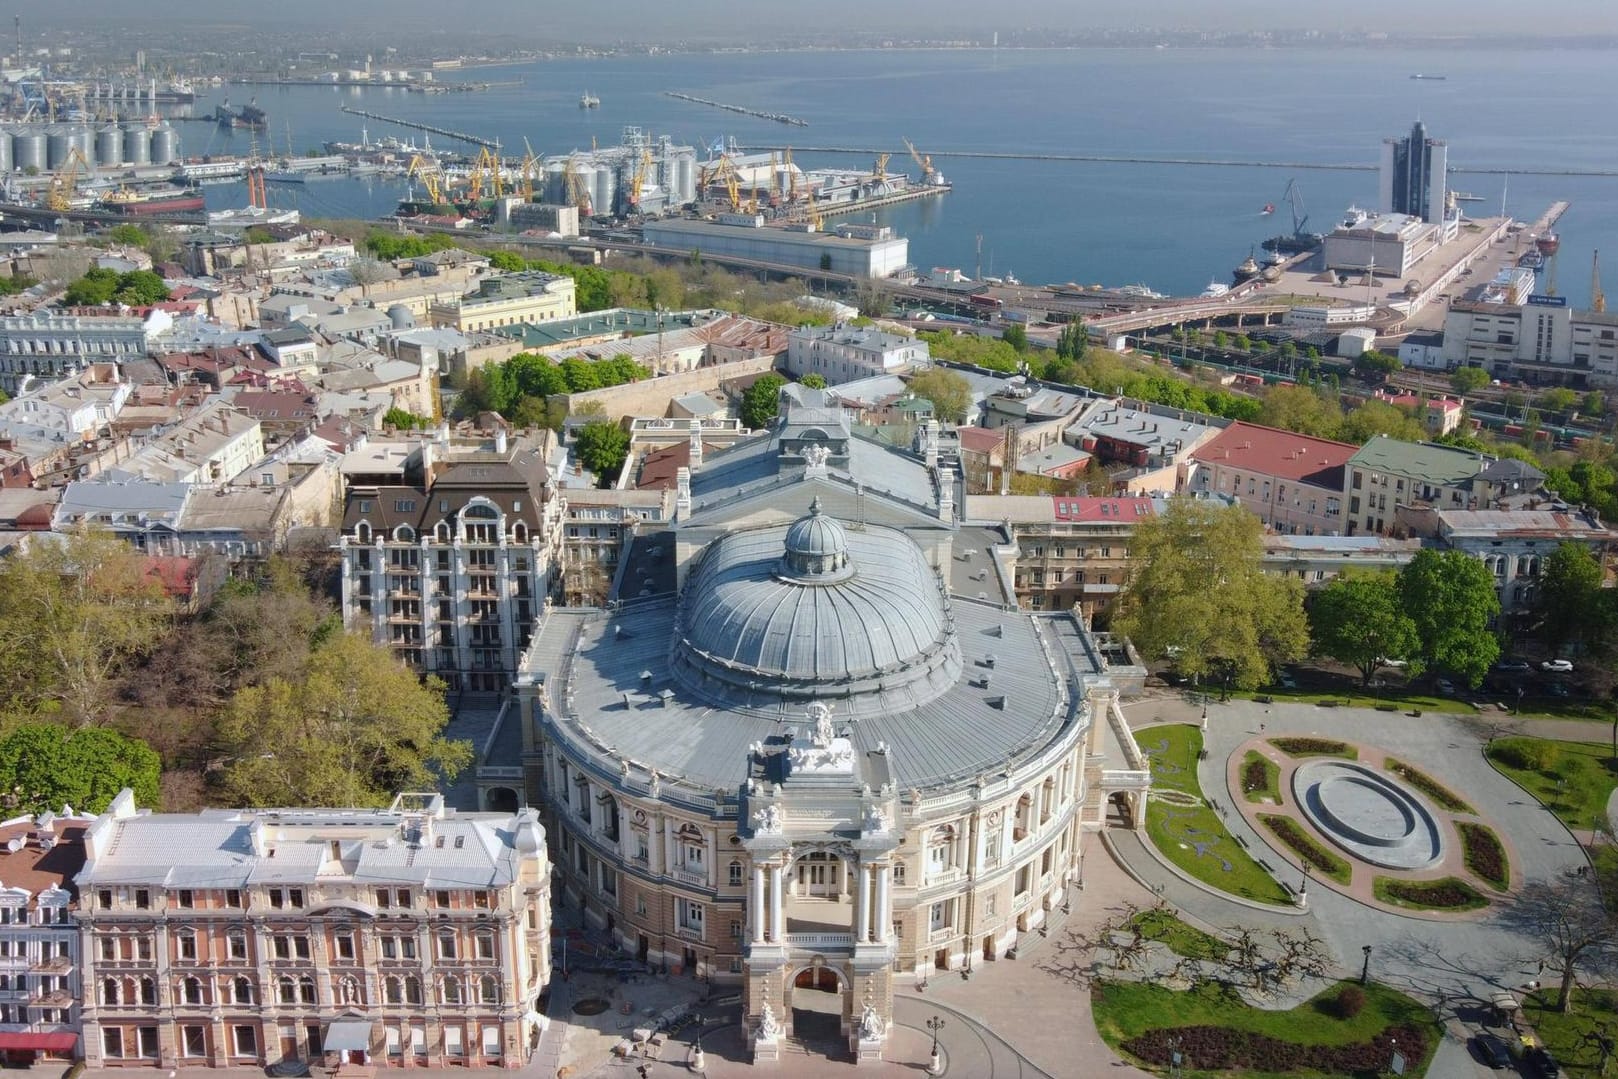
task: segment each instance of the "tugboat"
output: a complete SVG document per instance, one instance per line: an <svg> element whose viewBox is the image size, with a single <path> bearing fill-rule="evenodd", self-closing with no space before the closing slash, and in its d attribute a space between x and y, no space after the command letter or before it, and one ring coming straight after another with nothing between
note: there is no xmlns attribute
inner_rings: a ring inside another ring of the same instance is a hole
<svg viewBox="0 0 1618 1079"><path fill-rule="evenodd" d="M1241 285L1259 276L1262 270L1251 251L1247 258L1235 268L1232 275L1234 285Z"/></svg>

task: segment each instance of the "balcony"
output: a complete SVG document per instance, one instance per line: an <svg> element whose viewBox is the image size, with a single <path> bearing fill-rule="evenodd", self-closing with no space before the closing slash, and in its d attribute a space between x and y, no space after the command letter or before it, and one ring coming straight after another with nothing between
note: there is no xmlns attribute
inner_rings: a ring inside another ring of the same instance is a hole
<svg viewBox="0 0 1618 1079"><path fill-rule="evenodd" d="M853 935L846 933L800 932L789 932L784 935L784 944L790 948L813 952L846 951L852 949L854 942Z"/></svg>
<svg viewBox="0 0 1618 1079"><path fill-rule="evenodd" d="M69 957L61 955L56 955L45 958L37 958L30 961L28 967L30 971L45 973L66 973L72 970L74 966L73 962Z"/></svg>
<svg viewBox="0 0 1618 1079"><path fill-rule="evenodd" d="M708 874L704 871L693 871L678 867L670 867L669 876L680 882L706 888L709 883Z"/></svg>
<svg viewBox="0 0 1618 1079"><path fill-rule="evenodd" d="M701 942L704 940L704 934L702 928L693 928L685 926L678 926L675 931L677 936L683 939Z"/></svg>

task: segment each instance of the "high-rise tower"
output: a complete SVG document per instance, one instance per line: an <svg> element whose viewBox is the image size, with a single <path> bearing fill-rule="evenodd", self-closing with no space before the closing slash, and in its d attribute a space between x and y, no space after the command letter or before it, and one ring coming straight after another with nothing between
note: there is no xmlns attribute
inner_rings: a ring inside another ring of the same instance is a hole
<svg viewBox="0 0 1618 1079"><path fill-rule="evenodd" d="M1410 214L1431 223L1441 223L1446 209L1447 145L1444 141L1430 139L1423 124L1418 119L1406 139L1384 139L1379 172L1379 209L1388 212Z"/></svg>

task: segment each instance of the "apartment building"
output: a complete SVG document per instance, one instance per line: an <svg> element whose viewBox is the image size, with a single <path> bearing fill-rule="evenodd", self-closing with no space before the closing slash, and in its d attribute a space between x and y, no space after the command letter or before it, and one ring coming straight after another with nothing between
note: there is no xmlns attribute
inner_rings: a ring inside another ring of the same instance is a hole
<svg viewBox="0 0 1618 1079"><path fill-rule="evenodd" d="M356 452L381 459L375 466L344 464L348 485L341 538L343 616L350 629L369 630L376 642L390 644L404 662L445 679L451 689L485 693L507 690L541 609L554 590L559 573L562 500L554 496L545 460L552 436L546 431L509 438L502 430L490 437L451 441L446 428L433 438L414 444L402 459L380 442ZM378 475L354 470L370 467L382 470Z"/></svg>
<svg viewBox="0 0 1618 1079"><path fill-rule="evenodd" d="M196 814L162 814L140 809L126 788L84 834L84 866L77 876L82 953L84 1058L89 1067L445 1066L521 1067L538 1038L538 1001L549 980L549 866L543 829L534 810L464 814L446 809L440 794L401 794L388 809L304 809L206 810Z"/></svg>
<svg viewBox="0 0 1618 1079"><path fill-rule="evenodd" d="M838 324L831 326L807 326L794 330L787 337L787 369L796 379L816 373L833 385L879 375L908 371L928 362L930 354L927 344L916 339L888 333L872 328Z"/></svg>
<svg viewBox="0 0 1618 1079"><path fill-rule="evenodd" d="M39 312L27 315L0 317L0 389L11 395L17 394L25 382L52 380L78 372L93 363L117 362L146 354L149 323L138 317L63 315ZM163 328L173 323L169 316L159 313Z"/></svg>
<svg viewBox="0 0 1618 1079"><path fill-rule="evenodd" d="M1451 509L1434 506L1400 506L1397 516L1399 531L1443 549L1458 550L1481 559L1493 575L1502 610L1507 615L1531 612L1539 595L1537 591L1546 558L1565 542L1582 545L1603 565L1614 544L1615 535L1593 511L1556 502L1536 500L1505 508Z"/></svg>
<svg viewBox="0 0 1618 1079"><path fill-rule="evenodd" d="M452 328L463 332L488 330L527 323L541 323L574 317L576 313L576 285L571 277L534 272L526 272L487 278L481 281L476 292L445 302L434 302L429 307L428 316L433 326Z"/></svg>
<svg viewBox="0 0 1618 1079"><path fill-rule="evenodd" d="M1395 529L1395 509L1400 505L1426 504L1441 508L1465 509L1478 498L1478 477L1496 461L1493 456L1431 442L1412 443L1383 436L1371 439L1348 459L1345 478L1348 501L1348 532L1391 534Z"/></svg>
<svg viewBox="0 0 1618 1079"><path fill-rule="evenodd" d="M47 813L37 818L22 816L0 824L0 996L0 1061L7 1066L23 1066L46 1061L70 1061L78 1056L81 987L78 927L74 919L77 905L74 877L84 864L84 832L89 818L60 817Z"/></svg>
<svg viewBox="0 0 1618 1079"><path fill-rule="evenodd" d="M1188 488L1193 493L1229 495L1260 518L1267 527L1281 534L1334 535L1349 531L1350 519L1344 510L1345 465L1359 447L1245 422L1235 422L1193 452Z"/></svg>

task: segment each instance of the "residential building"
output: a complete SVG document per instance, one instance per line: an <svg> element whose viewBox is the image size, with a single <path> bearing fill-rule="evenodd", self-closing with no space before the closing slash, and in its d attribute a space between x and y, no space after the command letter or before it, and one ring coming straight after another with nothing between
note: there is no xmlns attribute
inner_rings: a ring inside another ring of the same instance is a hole
<svg viewBox="0 0 1618 1079"><path fill-rule="evenodd" d="M967 495L966 519L1009 522L1016 549L1014 585L1019 605L1035 611L1076 611L1087 625L1105 627L1111 605L1128 577L1131 538L1139 522L1157 516L1159 501L1148 497L1070 497L999 495Z"/></svg>
<svg viewBox="0 0 1618 1079"><path fill-rule="evenodd" d="M604 607L616 581L623 555L637 535L667 527L673 510L673 485L663 490L617 490L592 488L569 488L564 492L566 507L563 544L562 603L570 607Z"/></svg>
<svg viewBox="0 0 1618 1079"><path fill-rule="evenodd" d="M153 438L127 458L107 469L107 477L115 479L141 479L164 483L219 484L231 480L265 455L262 426L257 419L222 401L215 401Z"/></svg>
<svg viewBox="0 0 1618 1079"><path fill-rule="evenodd" d="M1093 454L1103 466L1124 466L1112 477L1127 493L1140 495L1171 494L1185 487L1191 468L1191 455L1229 423L1212 417L1141 403L1132 406L1125 400L1100 399L1093 402L1076 422L1065 431L1064 439Z"/></svg>
<svg viewBox="0 0 1618 1079"><path fill-rule="evenodd" d="M111 424L133 392L133 384L123 379L116 363L95 363L73 377L47 383L0 406L0 425L16 420L23 424L60 432L68 441L80 441L91 438Z"/></svg>
<svg viewBox="0 0 1618 1079"><path fill-rule="evenodd" d="M37 817L21 816L0 823L0 861L4 875L0 893L0 999L0 1059L8 1066L71 1061L79 1056L82 997L80 934L75 918L79 901L74 879L85 861L84 832L90 818L45 813Z"/></svg>
<svg viewBox="0 0 1618 1079"><path fill-rule="evenodd" d="M476 291L449 301L432 303L427 314L433 326L454 328L463 332L481 331L533 322L537 323L569 318L576 314L576 285L571 277L530 271L484 278Z"/></svg>
<svg viewBox="0 0 1618 1079"><path fill-rule="evenodd" d="M1592 510L1549 500L1531 500L1511 508L1452 509L1435 506L1400 506L1396 514L1399 531L1444 549L1457 550L1481 559L1493 574L1503 613L1508 615L1532 613L1545 560L1563 543L1574 543L1586 547L1601 565L1605 563L1617 537Z"/></svg>
<svg viewBox="0 0 1618 1079"><path fill-rule="evenodd" d="M1420 541L1371 534L1350 536L1336 535L1267 534L1263 538L1263 568L1267 573L1298 578L1309 588L1319 587L1346 572L1397 571L1410 561L1421 547Z"/></svg>
<svg viewBox="0 0 1618 1079"><path fill-rule="evenodd" d="M856 1059L877 1060L891 1028L894 983L996 960L1045 925L1053 909L1077 900L1080 831L1100 828L1109 792L1143 806L1150 772L1114 706L1115 691L1096 643L1073 615L1018 612L1001 557L1009 535L959 520L952 470L853 434L831 393L789 385L773 428L710 457L680 477L671 526L636 537L607 608L551 608L538 625L519 678L520 708L506 710L488 744L509 747L481 762L489 772L522 763L527 789L540 792L566 903L635 958L740 989L753 1060L776 1060L793 1025L795 994L819 989L833 992L839 1029Z"/></svg>
<svg viewBox="0 0 1618 1079"><path fill-rule="evenodd" d="M65 315L37 312L28 315L0 317L0 390L15 396L27 382L50 381L75 373L94 363L116 363L123 359L145 355L148 339L148 322L134 317Z"/></svg>
<svg viewBox="0 0 1618 1079"><path fill-rule="evenodd" d="M488 814L446 810L441 794L401 794L388 809L228 809L166 815L139 808L126 788L84 834L84 866L77 876L82 953L84 1058L89 1067L215 1067L460 1066L521 1067L538 1037L539 1000L549 981L549 861L537 812L512 806Z"/></svg>
<svg viewBox="0 0 1618 1079"><path fill-rule="evenodd" d="M1337 535L1349 531L1350 521L1344 505L1345 465L1359 448L1352 445L1243 422L1234 422L1194 452L1188 489L1195 493L1226 495L1234 498L1276 532L1309 535Z"/></svg>
<svg viewBox="0 0 1618 1079"><path fill-rule="evenodd" d="M787 370L797 379L815 373L832 385L868 377L906 371L928 362L930 353L926 342L881 331L874 328L836 324L828 327L804 326L788 333Z"/></svg>
<svg viewBox="0 0 1618 1079"><path fill-rule="evenodd" d="M421 671L438 675L457 691L499 693L508 690L542 607L558 583L564 504L550 484L546 461L553 436L547 432L452 442L446 431L407 446L403 459L373 445L359 453L387 457L378 473L349 472L342 529L342 607L345 624L391 646L399 657Z"/></svg>
<svg viewBox="0 0 1618 1079"><path fill-rule="evenodd" d="M1465 509L1479 497L1473 481L1497 459L1489 455L1431 442L1411 443L1381 435L1372 439L1351 456L1345 467L1349 533L1392 533L1395 526L1395 509L1400 505L1428 504L1439 508Z"/></svg>

